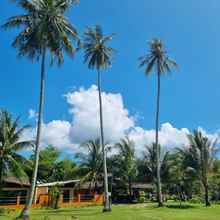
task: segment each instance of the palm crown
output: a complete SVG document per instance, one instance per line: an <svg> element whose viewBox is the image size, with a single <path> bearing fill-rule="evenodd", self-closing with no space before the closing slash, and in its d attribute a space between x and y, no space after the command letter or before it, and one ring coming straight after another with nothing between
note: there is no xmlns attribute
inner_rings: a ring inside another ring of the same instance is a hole
<svg viewBox="0 0 220 220"><path fill-rule="evenodd" d="M30 146L34 144L34 142L32 141L22 141L21 138L22 134L27 127L28 126L21 127L21 129L18 125L19 119L13 120L11 116L8 112L4 111L1 111L0 114L0 183L5 175L12 174L19 178L25 175L24 169L22 167L22 163L27 165L26 160L26 159L19 154L19 151L23 150Z"/></svg>
<svg viewBox="0 0 220 220"><path fill-rule="evenodd" d="M55 58L58 64L60 64L63 62L63 51L67 52L71 56L73 56L76 49L72 46L72 40L79 42L76 29L70 24L64 14L71 4L77 3L77 0L12 0L16 3L25 11L25 14L11 17L2 27L5 28L23 27L22 31L18 34L14 41L13 40L12 46L18 49L18 55L23 56L25 55L32 59L36 58L38 59L42 53L42 49L47 49L50 51L52 64Z"/></svg>
<svg viewBox="0 0 220 220"><path fill-rule="evenodd" d="M168 72L171 72L171 68L173 67L177 67L178 66L176 62L168 57L167 53L161 40L157 39L153 39L153 40L149 42L150 51L149 54L146 55L139 58L140 62L140 67L146 66L146 70L145 71L146 75L149 75L152 71L155 67L156 68L159 74L164 74Z"/></svg>
<svg viewBox="0 0 220 220"><path fill-rule="evenodd" d="M200 167L201 167L201 172L207 172L211 167L218 151L218 148L215 147L217 139L212 143L208 138L203 135L201 131L197 130L195 130L194 133L188 136L190 143L189 154L193 157L193 161L198 164L196 165Z"/></svg>
<svg viewBox="0 0 220 220"><path fill-rule="evenodd" d="M113 35L104 36L101 27L97 25L94 29L92 28L87 28L87 29L84 35L84 44L83 46L85 50L85 54L84 59L85 63L88 63L88 67L92 69L98 69L96 70L105 69L111 66L111 60L114 50L106 45L108 42L112 40Z"/></svg>

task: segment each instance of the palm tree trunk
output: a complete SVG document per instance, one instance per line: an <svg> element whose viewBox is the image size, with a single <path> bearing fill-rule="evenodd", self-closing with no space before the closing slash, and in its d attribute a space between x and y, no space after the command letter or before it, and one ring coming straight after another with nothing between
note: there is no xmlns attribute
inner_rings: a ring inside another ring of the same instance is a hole
<svg viewBox="0 0 220 220"><path fill-rule="evenodd" d="M161 185L160 170L160 154L159 137L159 122L160 104L160 72L158 69L157 80L157 99L156 116L156 131L155 135L156 153L156 159L157 173L156 171L157 179L157 194L158 206L161 207L163 206L162 195Z"/></svg>
<svg viewBox="0 0 220 220"><path fill-rule="evenodd" d="M31 186L28 194L28 198L24 210L23 208L22 213L21 215L24 220L29 220L30 209L32 205L34 197L36 186L38 169L39 157L39 149L41 134L42 125L43 117L44 102L45 84L45 64L46 48L43 48L42 58L41 67L40 89L40 99L38 116L37 133L36 140L36 144L34 158L34 168L32 178Z"/></svg>
<svg viewBox="0 0 220 220"><path fill-rule="evenodd" d="M1 191L3 183L3 150L0 150L0 191Z"/></svg>
<svg viewBox="0 0 220 220"><path fill-rule="evenodd" d="M131 177L129 177L129 182L128 180L129 184L129 199L131 203L132 201L132 184Z"/></svg>
<svg viewBox="0 0 220 220"><path fill-rule="evenodd" d="M110 203L109 199L108 184L107 163L106 165L106 154L104 138L103 121L102 103L101 88L101 79L100 70L98 70L98 85L99 101L100 119L100 134L101 138L100 139L103 155L103 163L104 181L104 205L103 212L110 211L111 211Z"/></svg>
<svg viewBox="0 0 220 220"><path fill-rule="evenodd" d="M204 185L205 197L205 203L206 207L211 206L210 202L209 201L209 195L208 184L206 180L203 185Z"/></svg>

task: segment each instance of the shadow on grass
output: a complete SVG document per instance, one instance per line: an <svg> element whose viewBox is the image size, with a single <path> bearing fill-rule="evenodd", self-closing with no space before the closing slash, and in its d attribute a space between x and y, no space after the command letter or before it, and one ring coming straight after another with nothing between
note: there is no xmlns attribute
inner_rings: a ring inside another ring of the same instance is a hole
<svg viewBox="0 0 220 220"><path fill-rule="evenodd" d="M195 206L188 204L181 204L183 205L177 204L169 204L164 207L166 207L172 209L190 209L195 208Z"/></svg>

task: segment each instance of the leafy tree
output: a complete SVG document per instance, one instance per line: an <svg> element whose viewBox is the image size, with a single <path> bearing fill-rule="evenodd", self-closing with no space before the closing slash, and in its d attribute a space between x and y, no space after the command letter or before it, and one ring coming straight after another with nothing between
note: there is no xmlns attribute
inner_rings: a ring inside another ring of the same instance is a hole
<svg viewBox="0 0 220 220"><path fill-rule="evenodd" d="M100 26L96 26L95 28L87 28L87 29L84 35L84 45L83 45L85 52L84 59L85 57L85 63L87 63L89 69L95 69L97 70L98 86L99 104L100 126L100 138L103 154L103 158L104 180L104 190L105 198L104 207L103 211L109 211L111 210L110 205L108 189L108 178L106 160L105 143L104 139L103 120L102 102L101 87L101 70L108 69L106 68L111 67L111 59L113 54L113 50L111 47L107 46L107 43L112 40L113 35L105 36L104 37L102 30Z"/></svg>
<svg viewBox="0 0 220 220"><path fill-rule="evenodd" d="M58 163L60 155L60 153L57 148L56 148L52 146L49 146L44 149L41 150L39 156L38 176L38 181L44 182L48 182L53 174L57 163ZM32 161L34 161L34 154L31 158Z"/></svg>
<svg viewBox="0 0 220 220"><path fill-rule="evenodd" d="M186 200L192 198L193 189L196 182L196 174L194 169L190 168L188 163L186 159L182 153L182 147L181 149L177 149L173 154L170 154L169 159L170 163L169 174L169 178L167 183L167 187L170 193L175 194L177 195L180 201L180 205L181 207L181 202Z"/></svg>
<svg viewBox="0 0 220 220"><path fill-rule="evenodd" d="M119 151L120 174L122 181L128 184L128 185L130 200L132 199L132 183L137 175L137 167L136 163L135 154L134 142L132 141L128 138L125 138L115 145L115 146Z"/></svg>
<svg viewBox="0 0 220 220"><path fill-rule="evenodd" d="M61 189L62 185L54 185L56 186L52 186L49 190L49 203L50 207L54 209L58 209L59 207L59 200L61 193Z"/></svg>
<svg viewBox="0 0 220 220"><path fill-rule="evenodd" d="M148 173L151 175L151 181L155 183L156 185L157 181L157 167L156 162L157 148L155 143L152 144L148 146L146 146L146 152L144 155L145 162ZM159 144L160 158L161 163L160 161L162 171L161 176L163 177L167 176L169 165L169 153L170 152L166 151L162 153L161 152L161 147ZM166 179L164 178L163 178L161 179Z"/></svg>
<svg viewBox="0 0 220 220"><path fill-rule="evenodd" d="M213 167L211 172L210 174L209 181L210 195L211 193L210 199L214 201L220 201L220 160L218 160L216 159L213 163Z"/></svg>
<svg viewBox="0 0 220 220"><path fill-rule="evenodd" d="M53 173L49 179L49 181L63 181L67 180L80 178L82 174L81 173L80 167L76 165L74 161L71 160L66 158L66 159L61 160L56 163L53 170Z"/></svg>
<svg viewBox="0 0 220 220"><path fill-rule="evenodd" d="M11 17L3 26L5 29L12 28L22 28L21 32L17 36L11 45L18 49L18 56L22 57L25 56L33 60L39 60L41 57L40 96L38 117L37 132L35 154L35 159L33 175L29 196L27 203L22 213L23 219L29 219L29 210L32 204L35 190L37 177L39 156L39 148L41 133L41 128L43 117L44 100L45 80L45 62L47 50L51 56L51 65L55 60L60 65L64 62L63 52L65 52L72 57L75 53L75 49L72 45L72 41L78 41L77 30L72 26L64 15L67 9L69 9L71 5L77 3L77 0L33 0L13 0L17 5L23 9L25 13L21 15Z"/></svg>
<svg viewBox="0 0 220 220"><path fill-rule="evenodd" d="M103 175L103 158L102 147L100 144L100 140L98 139L96 140L91 140L82 144L82 147L85 148L86 152L87 153L82 153L78 154L78 156L81 160L81 168L83 171L81 172L84 172L84 181L89 180L90 182L90 191L93 183L95 187L94 189L96 192L97 188L97 183L99 182Z"/></svg>
<svg viewBox="0 0 220 220"><path fill-rule="evenodd" d="M138 169L136 180L142 182L150 182L151 180L151 175L149 175L148 171L147 173L146 164L146 160L145 162L144 158L137 158L136 161L137 167L137 171Z"/></svg>
<svg viewBox="0 0 220 220"><path fill-rule="evenodd" d="M152 145L146 146L146 153L144 154L144 158L146 167L146 171L148 174L150 178L151 183L152 181L157 187L157 154L158 148L154 142ZM161 176L162 182L166 182L168 178L169 172L169 166L170 168L169 161L169 152L163 152L163 155L161 152L161 147L159 144L159 154L160 156L159 161L160 159Z"/></svg>
<svg viewBox="0 0 220 220"><path fill-rule="evenodd" d="M160 174L160 168L159 141L159 124L160 102L160 87L161 75L165 75L166 73L171 72L171 68L173 67L177 67L177 65L175 61L169 58L163 44L161 40L155 39L153 39L149 44L149 52L147 55L140 57L140 67L146 66L145 73L147 76L154 70L156 71L157 77L157 98L156 119L156 127L155 138L155 142L157 149L156 155L157 175L157 190L158 204L159 206L163 206L161 187Z"/></svg>
<svg viewBox="0 0 220 220"><path fill-rule="evenodd" d="M194 168L197 172L201 182L204 188L205 194L205 202L206 206L210 206L209 197L209 188L208 177L213 165L213 161L215 160L215 156L217 151L217 149L215 145L216 142L211 142L208 138L204 136L200 130L195 130L192 134L188 136L190 144L188 151L191 153L194 164Z"/></svg>
<svg viewBox="0 0 220 220"><path fill-rule="evenodd" d="M61 159L61 153L57 148L52 146L48 146L40 151L39 160L38 177L38 181L43 182L48 182L63 181L78 178L79 168L75 163L75 162L67 158ZM33 164L34 158L33 154L30 159Z"/></svg>
<svg viewBox="0 0 220 220"><path fill-rule="evenodd" d="M21 140L24 130L28 128L28 126L22 126L24 127L19 126L19 118L18 118L14 120L9 112L0 110L0 115L0 187L1 187L4 177L11 175L15 176L20 179L27 176L24 170L24 164L29 165L29 164L26 158L25 158L19 154L20 151L28 148L29 147L33 146L33 141L23 141Z"/></svg>

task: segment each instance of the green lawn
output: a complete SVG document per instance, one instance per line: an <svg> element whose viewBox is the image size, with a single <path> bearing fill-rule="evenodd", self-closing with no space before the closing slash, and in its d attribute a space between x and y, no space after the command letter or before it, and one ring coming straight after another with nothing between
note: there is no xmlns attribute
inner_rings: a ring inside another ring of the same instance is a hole
<svg viewBox="0 0 220 220"><path fill-rule="evenodd" d="M211 207L207 208L201 205L193 205L189 207L185 207L184 209L180 209L172 205L172 207L156 208L156 206L151 204L147 204L143 205L123 205L113 206L113 213L102 213L102 207L96 207L74 208L69 208L56 210L52 210L40 209L32 211L32 216L31 220L220 220L220 205L214 205ZM0 220L13 220L17 213L11 211L11 214L0 215Z"/></svg>

